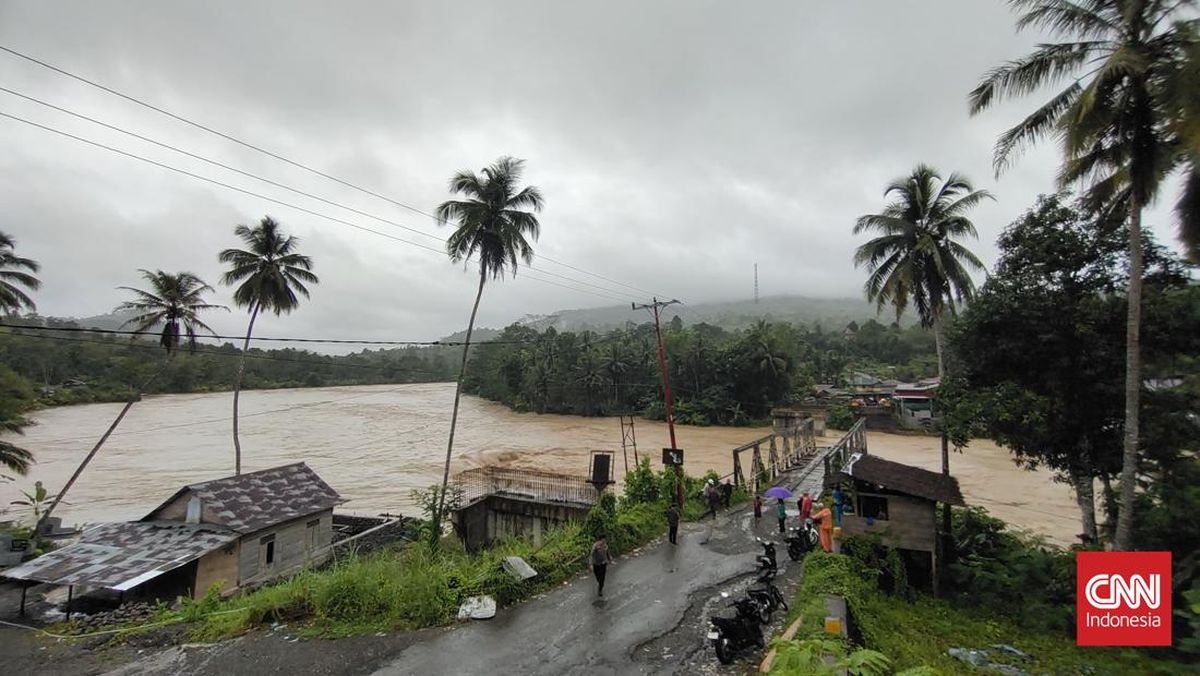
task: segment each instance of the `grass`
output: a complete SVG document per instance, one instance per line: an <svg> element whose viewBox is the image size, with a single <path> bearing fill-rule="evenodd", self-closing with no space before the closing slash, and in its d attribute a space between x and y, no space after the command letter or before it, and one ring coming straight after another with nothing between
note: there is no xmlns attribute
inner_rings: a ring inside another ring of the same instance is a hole
<svg viewBox="0 0 1200 676"><path fill-rule="evenodd" d="M1032 662L1016 665L1031 673L1151 674L1165 675L1194 673L1182 665L1158 660L1134 649L1104 648L1082 648L1075 645L1073 638L1054 633L1027 629L1012 621L992 615L982 608L968 609L940 599L918 594L912 601L890 596L871 586L848 557L817 552L809 555L804 562L804 575L793 604L792 615L803 619L797 640L822 638L825 614L824 594L845 595L864 647L884 653L898 670L927 666L939 674L986 673L946 655L948 648L986 649L997 643L1009 644L1032 656Z"/></svg>

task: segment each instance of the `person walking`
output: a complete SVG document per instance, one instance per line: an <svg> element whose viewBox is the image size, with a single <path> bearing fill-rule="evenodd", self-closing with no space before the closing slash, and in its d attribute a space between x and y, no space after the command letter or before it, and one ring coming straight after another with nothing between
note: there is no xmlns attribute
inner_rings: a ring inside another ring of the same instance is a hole
<svg viewBox="0 0 1200 676"><path fill-rule="evenodd" d="M819 524L819 537L822 548L827 553L832 551L832 524L833 516L829 508L824 507L811 516Z"/></svg>
<svg viewBox="0 0 1200 676"><path fill-rule="evenodd" d="M778 521L779 533L786 533L786 517L787 515L785 501L782 498L777 500L776 511Z"/></svg>
<svg viewBox="0 0 1200 676"><path fill-rule="evenodd" d="M844 503L844 495L841 489L840 485L834 487L832 494L832 507L834 520L833 525L837 527L841 526Z"/></svg>
<svg viewBox="0 0 1200 676"><path fill-rule="evenodd" d="M731 500L733 491L733 487L728 479L721 485L721 493L722 507L728 509L731 505Z"/></svg>
<svg viewBox="0 0 1200 676"><path fill-rule="evenodd" d="M800 521L802 526L811 516L813 501L809 491L805 490L802 495L799 506L800 508Z"/></svg>
<svg viewBox="0 0 1200 676"><path fill-rule="evenodd" d="M680 517L680 511L677 504L673 502L667 510L666 515L669 531L669 542L673 545L677 545L677 536Z"/></svg>
<svg viewBox="0 0 1200 676"><path fill-rule="evenodd" d="M603 597L607 567L611 561L607 542L606 535L600 534L593 545L590 554L590 562L592 566L594 574L598 584L598 596Z"/></svg>
<svg viewBox="0 0 1200 676"><path fill-rule="evenodd" d="M763 511L763 504L762 495L756 494L753 501L754 517L757 520L761 519Z"/></svg>
<svg viewBox="0 0 1200 676"><path fill-rule="evenodd" d="M715 521L716 518L716 512L718 508L720 500L720 496L714 480L710 479L706 485L705 494L708 511L705 516L710 514Z"/></svg>

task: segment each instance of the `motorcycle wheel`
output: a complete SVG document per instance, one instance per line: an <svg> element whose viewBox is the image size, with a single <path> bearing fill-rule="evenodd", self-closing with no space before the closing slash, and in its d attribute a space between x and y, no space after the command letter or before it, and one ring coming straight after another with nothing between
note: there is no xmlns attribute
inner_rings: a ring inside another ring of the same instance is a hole
<svg viewBox="0 0 1200 676"><path fill-rule="evenodd" d="M771 609L769 604L763 604L758 606L758 618L761 624L765 625L770 623L771 619Z"/></svg>
<svg viewBox="0 0 1200 676"><path fill-rule="evenodd" d="M733 652L729 644L727 639L722 638L714 641L714 645L718 661L723 664L727 665L732 663L734 658Z"/></svg>
<svg viewBox="0 0 1200 676"><path fill-rule="evenodd" d="M794 561L799 561L803 556L799 546L795 545L789 545L788 550L789 557Z"/></svg>
<svg viewBox="0 0 1200 676"><path fill-rule="evenodd" d="M756 631L755 643L758 648L762 649L766 647L765 641L762 635L761 631Z"/></svg>
<svg viewBox="0 0 1200 676"><path fill-rule="evenodd" d="M773 590L773 594L776 598L774 599L777 605L782 608L785 612L789 610L788 604L782 595L778 590Z"/></svg>

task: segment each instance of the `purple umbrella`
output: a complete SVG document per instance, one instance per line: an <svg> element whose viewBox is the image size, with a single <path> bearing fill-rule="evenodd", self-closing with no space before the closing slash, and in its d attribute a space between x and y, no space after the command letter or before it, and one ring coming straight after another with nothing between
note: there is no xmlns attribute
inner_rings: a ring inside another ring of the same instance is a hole
<svg viewBox="0 0 1200 676"><path fill-rule="evenodd" d="M775 486L765 491L765 496L772 498L787 499L792 498L793 494L787 489L781 486Z"/></svg>

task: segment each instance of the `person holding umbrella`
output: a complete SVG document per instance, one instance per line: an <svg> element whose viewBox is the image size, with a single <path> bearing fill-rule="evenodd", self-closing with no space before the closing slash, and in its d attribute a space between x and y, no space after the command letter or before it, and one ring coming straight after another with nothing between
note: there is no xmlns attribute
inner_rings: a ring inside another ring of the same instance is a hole
<svg viewBox="0 0 1200 676"><path fill-rule="evenodd" d="M790 499L792 495L789 490L781 486L776 486L766 490L765 496L777 499L776 511L779 527L779 533L786 533L786 518L787 514L785 500Z"/></svg>

